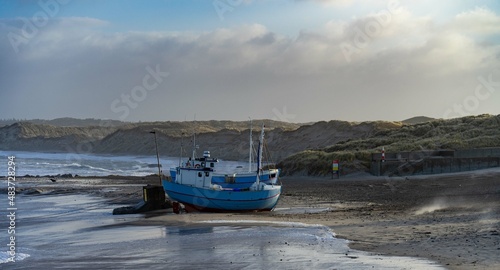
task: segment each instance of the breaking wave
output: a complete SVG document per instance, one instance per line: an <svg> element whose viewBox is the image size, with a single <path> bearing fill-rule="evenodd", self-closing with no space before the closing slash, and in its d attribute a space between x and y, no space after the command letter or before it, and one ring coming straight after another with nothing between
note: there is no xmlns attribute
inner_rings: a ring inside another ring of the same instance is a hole
<svg viewBox="0 0 500 270"><path fill-rule="evenodd" d="M11 262L15 262L23 260L26 258L30 257L30 255L29 254L21 253L16 253L14 261L12 261L10 254L6 251L2 251L1 253L0 251L0 264L7 263Z"/></svg>

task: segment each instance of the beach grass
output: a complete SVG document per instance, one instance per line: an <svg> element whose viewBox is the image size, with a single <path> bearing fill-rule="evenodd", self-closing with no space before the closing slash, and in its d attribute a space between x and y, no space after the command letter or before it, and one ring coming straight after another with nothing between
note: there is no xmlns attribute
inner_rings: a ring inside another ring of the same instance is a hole
<svg viewBox="0 0 500 270"><path fill-rule="evenodd" d="M284 159L278 164L284 175L326 175L331 173L331 160L339 160L342 165L343 173L349 173L355 171L369 171L372 154L381 153L382 147L387 152L406 152L430 150L459 150L477 148L500 147L500 115L495 116L489 115L478 115L446 120L434 120L429 122L414 124L404 124L399 126L381 127L372 135L365 138L342 141L330 146L319 149L310 149L299 152Z"/></svg>

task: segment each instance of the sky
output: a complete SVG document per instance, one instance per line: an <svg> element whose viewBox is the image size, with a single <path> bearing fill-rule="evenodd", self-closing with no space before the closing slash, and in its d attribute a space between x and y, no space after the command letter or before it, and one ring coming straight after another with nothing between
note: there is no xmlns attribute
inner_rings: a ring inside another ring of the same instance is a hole
<svg viewBox="0 0 500 270"><path fill-rule="evenodd" d="M110 119L126 121L243 120L264 118L297 123L334 120L357 121L389 120L398 121L417 116L425 116L445 119L486 113L500 115L500 2L493 0L462 1L458 0L429 1L383 0L162 0L141 1L137 0L24 0L14 1L0 0L0 119L52 119L62 117Z"/></svg>

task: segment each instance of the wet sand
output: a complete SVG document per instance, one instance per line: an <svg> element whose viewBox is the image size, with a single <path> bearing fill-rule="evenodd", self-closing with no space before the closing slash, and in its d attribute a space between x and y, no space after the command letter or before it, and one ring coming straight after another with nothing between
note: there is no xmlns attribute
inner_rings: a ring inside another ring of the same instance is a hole
<svg viewBox="0 0 500 270"><path fill-rule="evenodd" d="M282 177L283 194L275 211L259 213L192 213L176 215L168 214L172 209L160 210L147 214L147 218L135 220L130 224L137 225L158 225L203 222L213 220L252 220L297 222L311 224L320 224L330 227L339 237L350 241L349 248L366 251L378 254L417 257L430 259L450 269L498 269L500 265L500 186L500 169L492 169L467 173L399 178L374 177L367 175L350 176L339 179L304 177ZM135 204L141 197L143 184L159 184L158 178L113 177L101 178L58 179L54 184L48 179L21 179L19 191L27 193L58 194L89 194L102 196L112 203Z"/></svg>
<svg viewBox="0 0 500 270"><path fill-rule="evenodd" d="M331 207L332 211L325 213L295 215L293 219L302 222L314 222L323 224L332 228L338 236L352 241L350 248L385 254L427 258L436 261L450 269L500 269L500 170L469 173L401 178L394 178L366 180L360 179L329 180L325 179L302 179L311 183L310 188L303 188L298 180L284 181L287 188L282 202L292 205Z"/></svg>

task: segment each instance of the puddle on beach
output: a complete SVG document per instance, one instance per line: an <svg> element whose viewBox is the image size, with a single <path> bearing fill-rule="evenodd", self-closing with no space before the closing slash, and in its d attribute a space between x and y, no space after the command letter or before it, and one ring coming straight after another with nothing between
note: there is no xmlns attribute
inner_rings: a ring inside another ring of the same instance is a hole
<svg viewBox="0 0 500 270"><path fill-rule="evenodd" d="M18 214L16 236L16 250L19 256L15 263L6 262L6 252L0 250L0 269L19 269L32 268L45 269L69 267L73 269L84 268L113 269L136 269L140 268L155 269L175 268L180 269L308 269L443 269L437 265L427 260L405 257L382 256L349 249L346 240L336 238L330 228L320 225L308 225L300 223L268 222L245 220L234 221L216 220L172 226L133 226L126 222L143 219L143 215L114 216L110 213L114 207L101 198L81 195L35 196L18 195L17 199L18 205ZM0 239L5 244L7 240L4 233ZM1 219L1 226L8 227L6 221ZM312 209L294 209L304 212ZM293 209L281 209L289 212L293 213ZM328 211L319 208L314 211Z"/></svg>

